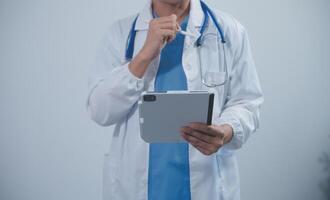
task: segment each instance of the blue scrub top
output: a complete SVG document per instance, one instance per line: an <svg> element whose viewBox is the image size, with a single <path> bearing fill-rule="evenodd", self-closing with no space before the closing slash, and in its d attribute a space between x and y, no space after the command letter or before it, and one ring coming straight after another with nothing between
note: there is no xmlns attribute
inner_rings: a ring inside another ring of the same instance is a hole
<svg viewBox="0 0 330 200"><path fill-rule="evenodd" d="M148 183L148 200L191 200L190 187L189 160L188 143L151 143L149 147L149 160ZM184 41L184 35L178 33L173 41L168 43L161 51L160 62L157 74L155 80L155 91L180 90L187 90L187 83L186 76L183 69L182 62L182 56ZM181 24L182 30L186 30L189 16L186 16Z"/></svg>

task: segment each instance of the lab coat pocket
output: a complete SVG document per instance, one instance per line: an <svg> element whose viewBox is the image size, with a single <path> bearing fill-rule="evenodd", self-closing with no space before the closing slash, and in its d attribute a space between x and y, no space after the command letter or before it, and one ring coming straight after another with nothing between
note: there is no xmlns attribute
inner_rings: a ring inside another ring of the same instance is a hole
<svg viewBox="0 0 330 200"><path fill-rule="evenodd" d="M211 87L218 87L224 84L226 80L226 74L225 72L215 71L217 72L211 71L206 71L208 72L204 72L203 82L206 86Z"/></svg>
<svg viewBox="0 0 330 200"><path fill-rule="evenodd" d="M205 34L202 38L202 44L200 48L198 49L199 57L199 62L201 69L202 74L204 74L207 72L225 72L225 63L224 52L222 52L222 44L219 37L217 33L213 33L212 32Z"/></svg>
<svg viewBox="0 0 330 200"><path fill-rule="evenodd" d="M213 115L212 122L213 124L217 124L219 120L221 113L222 112L225 101L224 86L210 87L203 86L205 87L201 88L215 94L214 98L213 107Z"/></svg>
<svg viewBox="0 0 330 200"><path fill-rule="evenodd" d="M103 200L109 200L113 199L112 196L114 193L114 188L115 184L114 183L115 179L114 174L115 176L115 167L112 157L109 153L108 153L104 155L103 166Z"/></svg>

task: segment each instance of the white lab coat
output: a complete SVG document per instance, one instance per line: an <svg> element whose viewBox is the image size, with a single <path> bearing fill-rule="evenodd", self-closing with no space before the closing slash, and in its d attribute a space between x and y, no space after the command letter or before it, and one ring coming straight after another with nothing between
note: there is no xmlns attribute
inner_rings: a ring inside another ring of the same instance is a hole
<svg viewBox="0 0 330 200"><path fill-rule="evenodd" d="M234 133L233 139L213 154L209 156L204 155L189 144L190 186L192 200L240 200L239 173L235 153L246 141L249 137L259 126L259 108L263 101L263 96L254 63L251 53L247 34L243 26L232 17L227 14L211 8L216 15L218 20L222 27L227 41L226 46L226 53L229 70L229 80L226 85L215 88L208 88L201 83L197 52L194 43L199 35L199 31L203 18L203 14L199 0L191 0L189 21L187 27L187 31L193 33L195 37L185 37L182 63L187 79L188 90L209 90L215 93L213 116L213 124L219 124L228 123L233 127ZM159 63L159 56L153 60L142 78L135 77L128 69L128 63L125 59L125 51L128 37L135 15L117 21L111 25L106 34L97 55L95 64L90 69L88 97L86 103L86 108L92 120L102 126L115 125L110 147L104 158L103 196L105 200L147 200L149 144L143 141L140 136L137 104L140 94L145 90L154 91L154 82ZM136 25L137 31L133 56L137 54L143 45L147 35L148 25L145 21L152 19L151 9L149 0L144 9L140 12ZM209 54L209 62L218 62L211 57L218 50L214 44L218 43L214 40L206 41L206 50ZM211 19L210 28L206 31L218 33ZM215 64L210 64L210 71L216 73L218 69ZM226 102L221 101L224 94L224 87L226 87Z"/></svg>

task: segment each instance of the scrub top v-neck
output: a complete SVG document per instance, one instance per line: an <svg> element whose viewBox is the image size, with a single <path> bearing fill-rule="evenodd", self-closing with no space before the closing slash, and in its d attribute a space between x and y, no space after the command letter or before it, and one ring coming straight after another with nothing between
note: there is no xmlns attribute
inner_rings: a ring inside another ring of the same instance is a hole
<svg viewBox="0 0 330 200"><path fill-rule="evenodd" d="M151 143L149 147L149 159L148 182L148 200L191 200L190 185L189 162L189 158L188 143ZM187 81L182 64L182 56L184 41L184 35L177 33L176 38L172 41L166 44L166 45L161 51L160 62L155 81L155 91L182 90L187 90ZM188 14L182 22L181 25L182 30L186 30L189 16ZM155 18L157 16L153 13Z"/></svg>

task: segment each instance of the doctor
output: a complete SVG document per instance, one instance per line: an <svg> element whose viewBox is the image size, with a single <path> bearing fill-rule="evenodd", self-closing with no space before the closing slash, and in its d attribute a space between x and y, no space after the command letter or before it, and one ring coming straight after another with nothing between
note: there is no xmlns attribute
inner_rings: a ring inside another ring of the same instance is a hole
<svg viewBox="0 0 330 200"><path fill-rule="evenodd" d="M264 100L251 53L247 34L243 26L231 16L208 6L201 0L149 0L144 9L137 14L119 20L112 24L101 43L95 63L90 69L89 84L89 91L86 103L86 107L91 119L101 126L114 125L109 153L105 154L103 172L103 197L107 200L225 200L240 200L239 173L235 153L259 127L259 109ZM140 138L137 104L141 93L146 90L151 91L176 90L209 90L215 94L212 125L195 122L181 126L180 132L187 143L159 144L148 144ZM206 79L220 77L222 71L227 69L227 79L225 83L211 87L204 83L203 70L207 70ZM180 27L189 34L185 35L178 31Z"/></svg>

